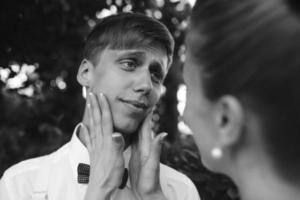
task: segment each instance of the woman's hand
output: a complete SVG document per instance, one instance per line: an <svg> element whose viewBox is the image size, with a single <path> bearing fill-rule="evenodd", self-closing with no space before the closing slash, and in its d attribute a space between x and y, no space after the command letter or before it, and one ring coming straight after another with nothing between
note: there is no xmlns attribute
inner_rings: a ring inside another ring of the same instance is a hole
<svg viewBox="0 0 300 200"><path fill-rule="evenodd" d="M162 145L162 141L167 135L167 133L162 133L153 138L151 129L152 113L150 113L146 118L143 123L139 131L138 140L132 144L132 151L130 160L129 165L129 172L131 184L134 193L137 199L140 200L157 199L161 200L166 199L162 191L160 184L159 176L160 156Z"/></svg>
<svg viewBox="0 0 300 200"><path fill-rule="evenodd" d="M111 113L108 101L103 94L96 95L90 92L87 99L87 106L88 124L82 125L84 140L90 156L90 174L88 188L85 196L85 200L104 200L108 199L112 192L120 186L124 171L124 162L123 151L125 143L121 133L113 133L113 125Z"/></svg>

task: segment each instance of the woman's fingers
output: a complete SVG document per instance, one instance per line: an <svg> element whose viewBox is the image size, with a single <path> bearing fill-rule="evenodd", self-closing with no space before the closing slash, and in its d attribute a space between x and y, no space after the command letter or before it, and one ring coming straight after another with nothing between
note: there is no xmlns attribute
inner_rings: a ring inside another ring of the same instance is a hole
<svg viewBox="0 0 300 200"><path fill-rule="evenodd" d="M112 120L111 111L109 104L106 98L103 93L101 93L98 95L101 108L102 112L102 122L101 127L102 125L103 136L105 141L110 140L111 140L112 136L113 128L113 124Z"/></svg>
<svg viewBox="0 0 300 200"><path fill-rule="evenodd" d="M97 95L93 93L89 93L87 100L87 127L83 124L81 125L83 134L83 138L90 155L90 180L88 188L93 188L97 190L101 188L112 190L118 188L121 184L124 171L124 164L123 151L125 144L123 136L119 133L112 133L113 129L111 113L110 108L107 101L104 96Z"/></svg>
<svg viewBox="0 0 300 200"><path fill-rule="evenodd" d="M144 160L142 156L137 156L140 152L140 148L133 147L130 161L129 165L130 169L130 180L134 191L137 196L143 196L152 193L162 194L160 186L159 174L160 158L162 147L162 143L164 139L167 135L167 133L161 133L155 137L151 140L149 154Z"/></svg>
<svg viewBox="0 0 300 200"><path fill-rule="evenodd" d="M110 151L112 146L111 147L112 142L114 144L113 150L117 150L118 153L120 148L123 152L125 142L123 136L119 133L113 133L113 124L111 112L109 104L105 96L101 92L98 96L90 92L87 100L88 110L89 126L91 130L91 144L99 148L101 147L104 151L106 150Z"/></svg>
<svg viewBox="0 0 300 200"><path fill-rule="evenodd" d="M93 118L92 109L90 97L90 95L87 99L87 111L88 123L89 135L92 147L96 146L95 145L96 132L94 126L94 122Z"/></svg>
<svg viewBox="0 0 300 200"><path fill-rule="evenodd" d="M150 151L152 139L151 136L152 129L151 131L152 116L152 112L148 114L148 115L143 122L143 123L140 129L139 134L139 141L138 141L140 152L142 157L146 157L148 156Z"/></svg>
<svg viewBox="0 0 300 200"><path fill-rule="evenodd" d="M90 135L88 130L86 126L81 122L80 125L80 127L82 131L85 143L88 150L90 153L92 150L92 145Z"/></svg>
<svg viewBox="0 0 300 200"><path fill-rule="evenodd" d="M161 151L162 147L163 141L168 134L169 133L163 132L159 134L153 139L151 146L151 149L149 161L152 162L152 163L154 167L157 163L157 166L159 166L160 160Z"/></svg>
<svg viewBox="0 0 300 200"><path fill-rule="evenodd" d="M102 119L102 113L99 102L95 94L94 94L90 92L89 95L91 106L91 110L93 125L94 125L93 128L94 135L93 135L95 138L95 142L98 144L96 145L100 145L103 137L102 128L101 129Z"/></svg>

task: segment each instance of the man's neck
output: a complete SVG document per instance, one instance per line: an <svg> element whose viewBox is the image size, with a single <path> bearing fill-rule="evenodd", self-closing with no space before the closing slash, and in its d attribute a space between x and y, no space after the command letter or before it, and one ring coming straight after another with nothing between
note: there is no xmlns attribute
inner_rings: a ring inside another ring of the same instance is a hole
<svg viewBox="0 0 300 200"><path fill-rule="evenodd" d="M123 137L125 142L124 151L130 146L134 139L131 135L126 135L122 134ZM84 137L83 131L81 127L78 129L78 133L76 133L79 139L84 145L85 147L86 145L86 143ZM131 134L134 135L136 134Z"/></svg>
<svg viewBox="0 0 300 200"><path fill-rule="evenodd" d="M129 159L130 161L131 151L130 147L131 143L132 139L131 139L128 137L123 137L126 138L125 140L124 157L125 163L125 167L128 167ZM79 139L85 147L86 145L86 143L84 137L82 128L79 127L79 128L76 134L77 134L77 135Z"/></svg>

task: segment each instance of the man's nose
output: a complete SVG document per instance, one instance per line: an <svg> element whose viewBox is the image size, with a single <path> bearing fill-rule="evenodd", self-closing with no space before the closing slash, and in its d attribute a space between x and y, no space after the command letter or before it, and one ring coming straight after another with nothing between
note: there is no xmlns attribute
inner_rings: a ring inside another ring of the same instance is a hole
<svg viewBox="0 0 300 200"><path fill-rule="evenodd" d="M147 70L142 70L139 75L136 77L134 89L136 92L140 92L144 94L147 94L152 90L153 86L153 85L150 72Z"/></svg>

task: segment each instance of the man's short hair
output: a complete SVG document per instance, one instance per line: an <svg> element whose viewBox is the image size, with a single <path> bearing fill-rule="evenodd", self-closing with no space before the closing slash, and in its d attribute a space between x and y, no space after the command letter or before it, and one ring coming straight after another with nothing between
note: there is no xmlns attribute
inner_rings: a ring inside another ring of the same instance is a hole
<svg viewBox="0 0 300 200"><path fill-rule="evenodd" d="M109 16L101 20L94 28L89 35L86 41L83 52L83 57L89 60L95 64L98 62L99 56L102 50L106 48L115 49L129 49L138 48L153 47L161 49L165 51L169 59L167 64L171 65L174 47L174 40L166 26L154 19L146 16L142 14L134 13L119 13L121 14Z"/></svg>

